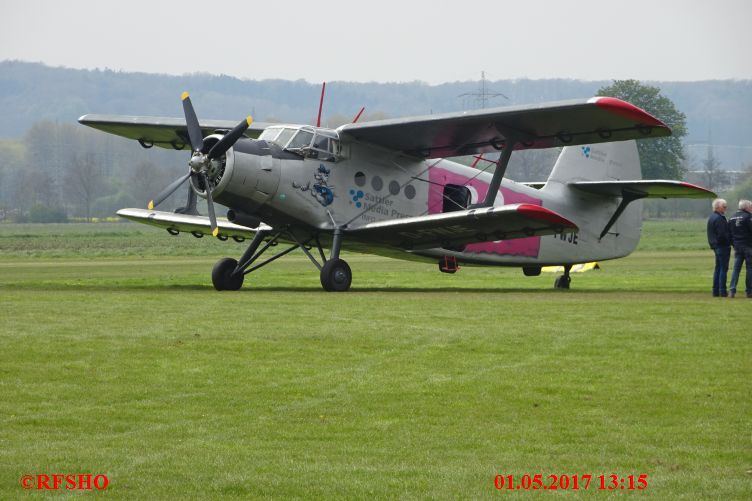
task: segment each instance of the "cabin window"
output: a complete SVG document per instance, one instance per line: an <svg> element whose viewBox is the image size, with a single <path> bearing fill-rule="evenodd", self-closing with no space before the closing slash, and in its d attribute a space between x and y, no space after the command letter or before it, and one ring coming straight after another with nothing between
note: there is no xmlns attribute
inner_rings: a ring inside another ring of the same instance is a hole
<svg viewBox="0 0 752 501"><path fill-rule="evenodd" d="M471 192L466 186L450 184L444 186L443 199L443 208L442 212L450 212L464 210L470 205L471 199Z"/></svg>

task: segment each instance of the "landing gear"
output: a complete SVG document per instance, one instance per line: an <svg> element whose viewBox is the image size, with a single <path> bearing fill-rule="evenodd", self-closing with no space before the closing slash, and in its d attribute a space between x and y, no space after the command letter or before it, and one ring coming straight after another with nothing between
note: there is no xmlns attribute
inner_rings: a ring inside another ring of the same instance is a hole
<svg viewBox="0 0 752 501"><path fill-rule="evenodd" d="M342 230L338 228L334 230L330 259L325 261L324 265L320 270L320 279L323 289L329 292L343 292L349 290L352 279L352 272L347 262L339 258L342 240ZM317 265L316 261L309 253L309 258ZM319 247L322 259L324 259L323 250Z"/></svg>
<svg viewBox="0 0 752 501"><path fill-rule="evenodd" d="M216 290L239 290L242 286L244 276L299 248L303 251L320 272L320 282L325 291L340 292L349 290L352 280L352 273L348 264L339 257L342 240L342 232L339 228L334 231L330 258L327 260L318 237L310 236L305 240L300 239L291 229L287 228L273 234L269 231L257 231L253 240L239 261L229 258L222 259L216 263L212 272L212 281ZM258 264L254 264L265 251L279 243L280 238L295 242L295 244ZM320 262L311 252L315 244L318 250ZM266 240L264 247L260 245Z"/></svg>
<svg viewBox="0 0 752 501"><path fill-rule="evenodd" d="M320 272L320 279L323 289L330 292L340 292L347 291L350 287L352 279L352 273L350 268L346 261L337 258L327 260Z"/></svg>
<svg viewBox="0 0 752 501"><path fill-rule="evenodd" d="M571 280L570 273L572 266L570 265L564 265L564 275L560 276L555 280L554 287L558 289L569 289Z"/></svg>
<svg viewBox="0 0 752 501"><path fill-rule="evenodd" d="M212 281L215 288L217 291L228 290L235 291L241 289L244 279L244 273L235 273L238 263L235 259L229 258L223 258L216 263L212 271Z"/></svg>

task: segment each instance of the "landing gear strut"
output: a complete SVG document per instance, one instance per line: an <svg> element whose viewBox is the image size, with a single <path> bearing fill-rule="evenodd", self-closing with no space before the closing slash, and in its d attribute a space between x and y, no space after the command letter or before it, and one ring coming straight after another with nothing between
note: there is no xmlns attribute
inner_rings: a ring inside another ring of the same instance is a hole
<svg viewBox="0 0 752 501"><path fill-rule="evenodd" d="M348 263L339 258L342 239L342 232L339 228L334 231L330 258L327 260L318 237L312 237L302 242L293 232L286 229L273 234L269 231L258 231L239 261L231 258L224 258L216 263L212 272L212 281L216 290L237 290L241 288L246 275L299 248L320 271L320 281L325 291L340 292L349 290L352 279L352 273ZM279 239L283 237L292 240L295 244L258 264L253 265L267 249L278 244ZM316 244L322 264L311 252L312 247L312 240ZM260 246L266 240L265 246Z"/></svg>
<svg viewBox="0 0 752 501"><path fill-rule="evenodd" d="M570 265L564 265L564 274L555 280L554 287L558 289L569 289L571 280L570 273L572 266Z"/></svg>

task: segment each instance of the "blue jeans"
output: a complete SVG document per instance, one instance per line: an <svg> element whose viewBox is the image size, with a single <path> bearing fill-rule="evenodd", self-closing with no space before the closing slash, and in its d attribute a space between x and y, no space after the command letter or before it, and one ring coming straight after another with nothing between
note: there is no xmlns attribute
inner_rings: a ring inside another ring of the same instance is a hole
<svg viewBox="0 0 752 501"><path fill-rule="evenodd" d="M715 257L715 267L713 277L713 288L712 290L713 296L719 296L727 293L726 283L730 257L730 247L719 247L714 249Z"/></svg>
<svg viewBox="0 0 752 501"><path fill-rule="evenodd" d="M735 247L735 257L730 286L730 291L736 293L738 280L741 273L742 263L746 262L745 291L748 295L752 293L752 247L742 246Z"/></svg>

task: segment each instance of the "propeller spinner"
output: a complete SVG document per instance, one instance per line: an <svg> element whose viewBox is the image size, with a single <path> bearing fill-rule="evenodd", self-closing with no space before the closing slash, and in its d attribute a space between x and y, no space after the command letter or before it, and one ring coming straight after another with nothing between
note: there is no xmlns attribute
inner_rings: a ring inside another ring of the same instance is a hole
<svg viewBox="0 0 752 501"><path fill-rule="evenodd" d="M192 154L188 164L190 168L188 172L174 181L148 203L147 208L151 210L162 202L181 186L184 182L192 176L198 176L206 190L206 195L209 217L213 236L218 236L219 232L213 203L212 190L208 175L212 160L222 157L244 133L252 123L252 119L250 115L226 134L207 151L200 125L190 99L188 92L184 92L181 96L188 134L192 150Z"/></svg>

